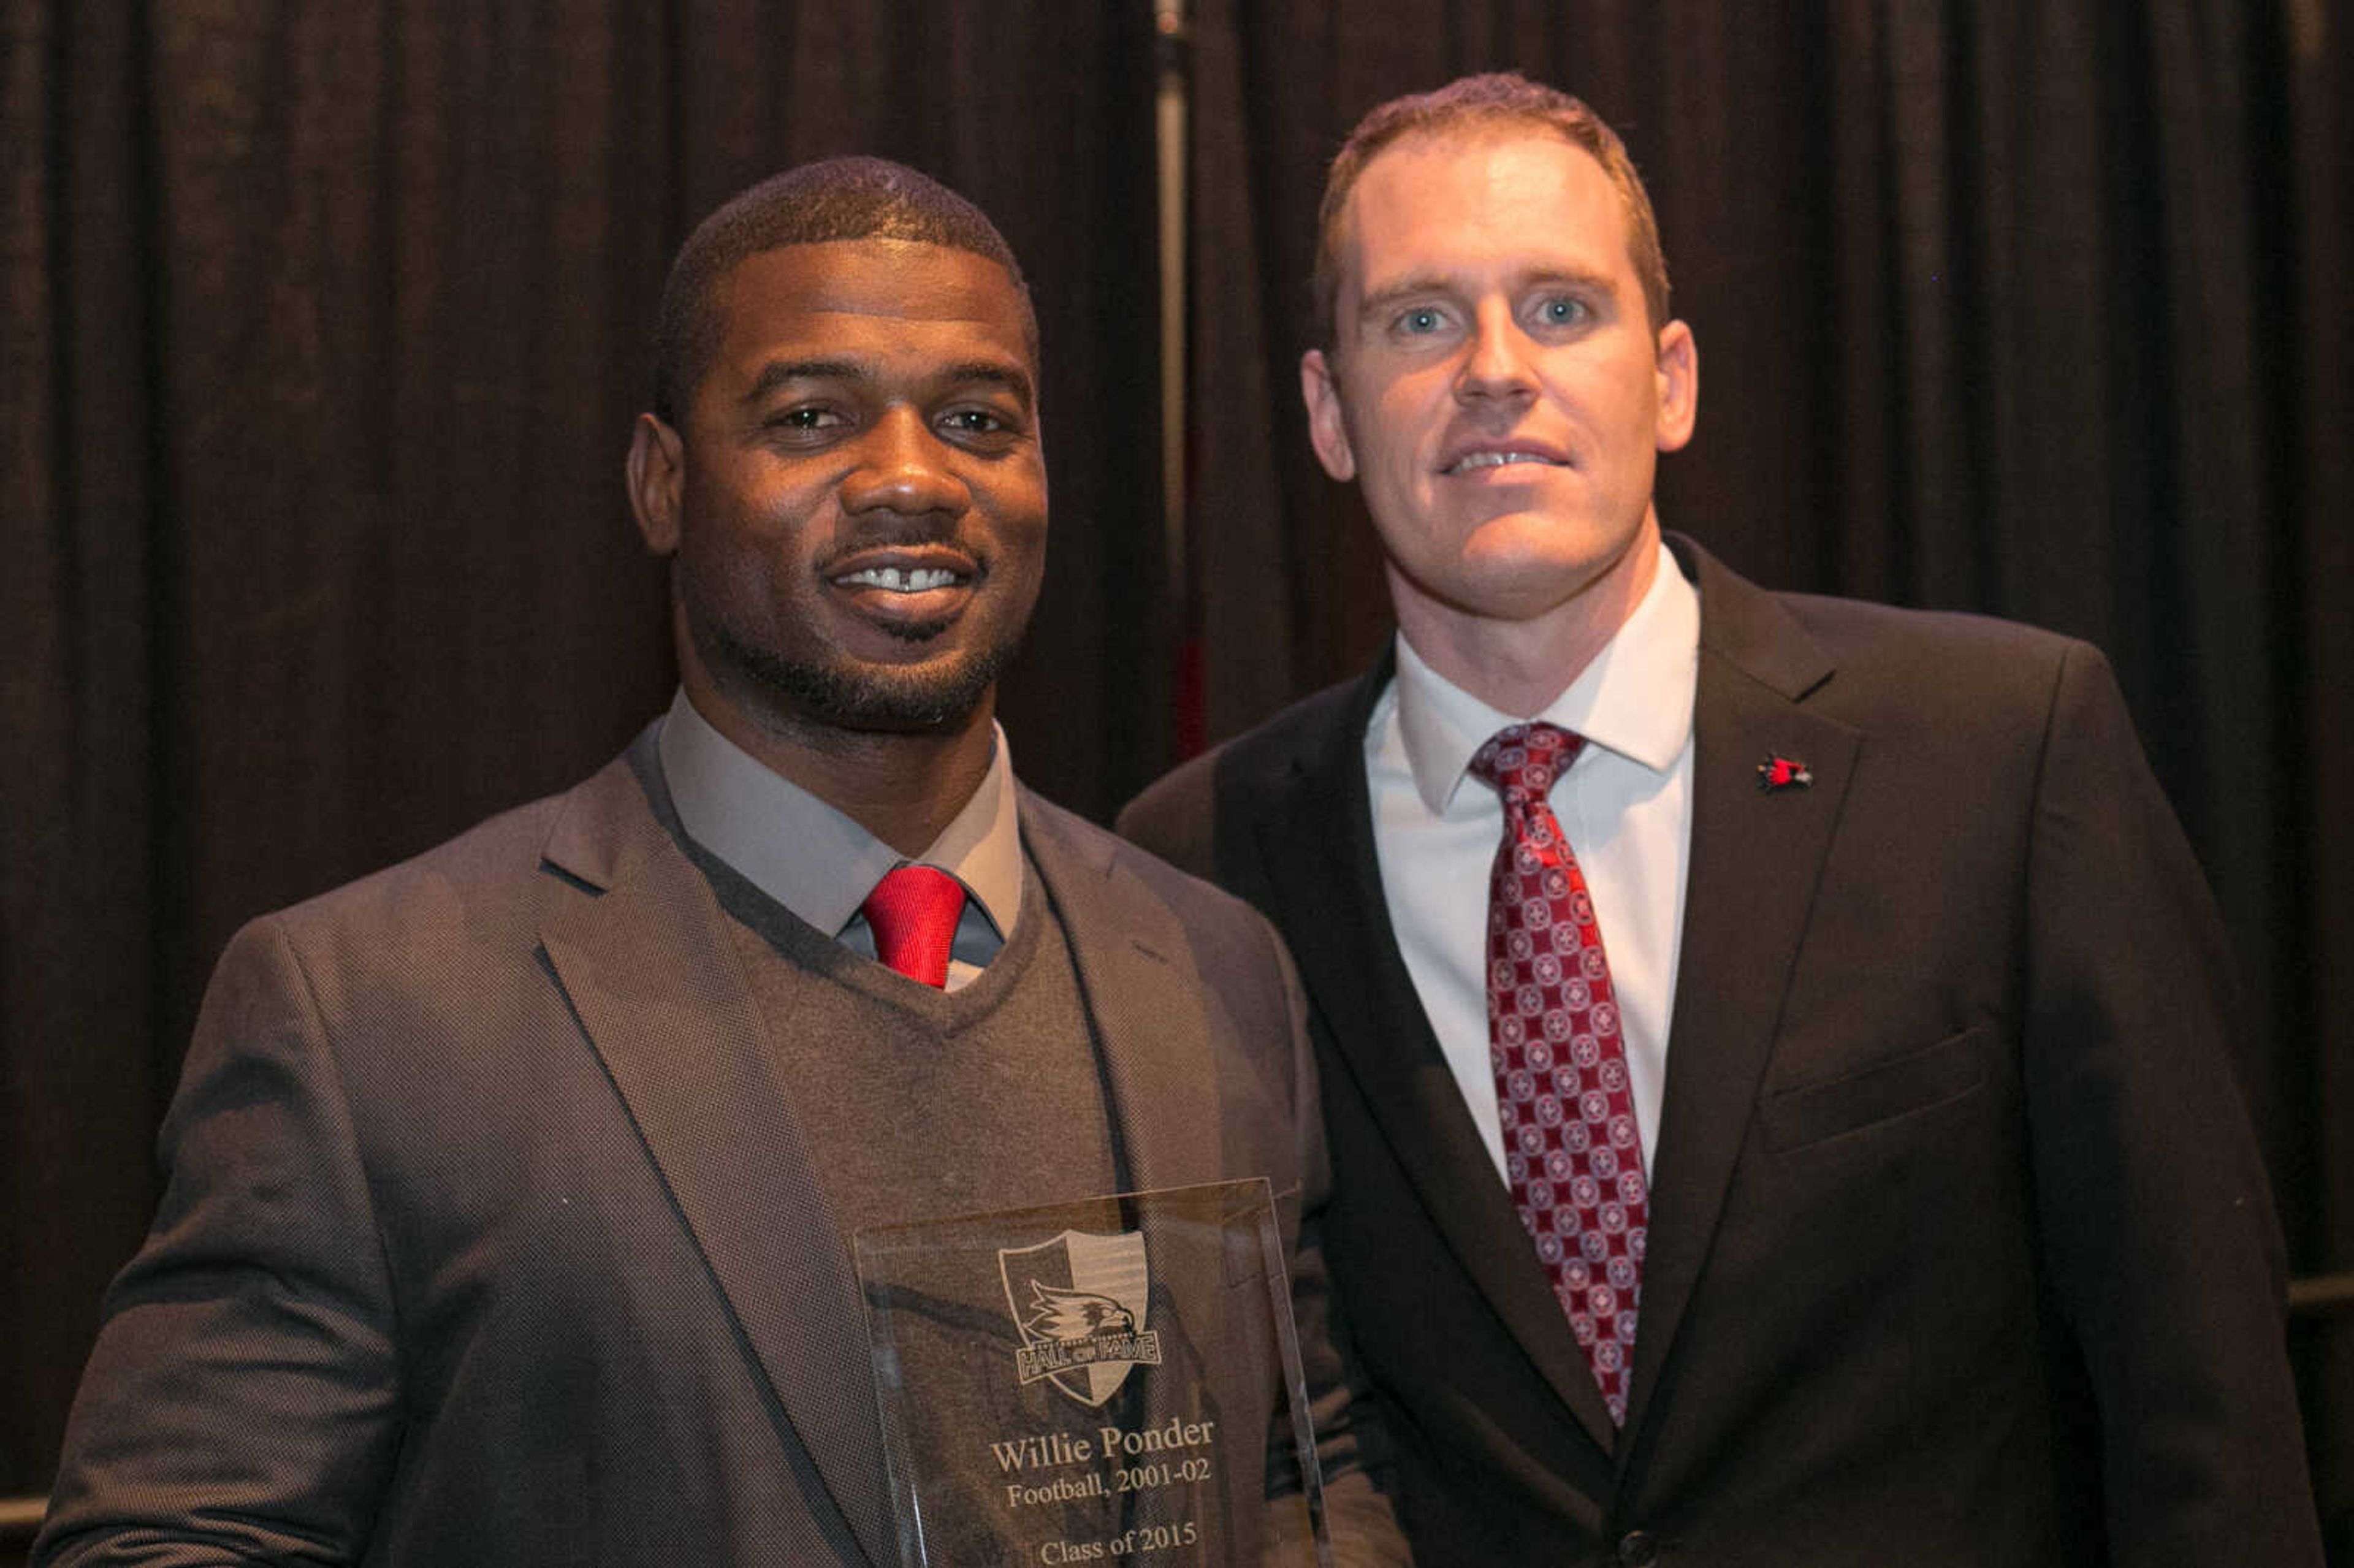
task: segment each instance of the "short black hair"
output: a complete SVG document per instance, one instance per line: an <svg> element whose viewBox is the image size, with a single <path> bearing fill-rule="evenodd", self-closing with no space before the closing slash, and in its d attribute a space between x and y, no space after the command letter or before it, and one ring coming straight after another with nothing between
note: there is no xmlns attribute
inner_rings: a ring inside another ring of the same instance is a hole
<svg viewBox="0 0 2354 1568"><path fill-rule="evenodd" d="M1035 366L1039 335L1028 286L1012 250L992 222L972 203L914 168L872 156L845 156L803 164L769 177L736 196L699 224L677 252L663 292L654 344L652 412L666 424L675 426L721 335L711 301L715 289L739 263L752 256L798 244L881 238L934 244L975 254L1001 265L1013 282L1022 305L1026 348Z"/></svg>

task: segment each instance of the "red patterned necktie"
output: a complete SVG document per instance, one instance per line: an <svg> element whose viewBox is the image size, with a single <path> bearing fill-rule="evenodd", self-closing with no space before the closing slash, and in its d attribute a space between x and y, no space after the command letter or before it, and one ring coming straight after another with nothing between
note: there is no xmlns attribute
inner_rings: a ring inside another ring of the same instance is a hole
<svg viewBox="0 0 2354 1568"><path fill-rule="evenodd" d="M966 896L962 885L947 874L928 865L907 864L894 869L881 879L861 907L874 936L878 959L907 978L935 988L944 988L949 960Z"/></svg>
<svg viewBox="0 0 2354 1568"><path fill-rule="evenodd" d="M1547 799L1582 745L1582 738L1549 724L1514 724L1484 743L1469 770L1497 787L1504 808L1504 834L1491 872L1488 981L1490 1047L1511 1194L1617 1425L1624 1425L1648 1223L1648 1192L1617 1009L1601 936L1585 879Z"/></svg>

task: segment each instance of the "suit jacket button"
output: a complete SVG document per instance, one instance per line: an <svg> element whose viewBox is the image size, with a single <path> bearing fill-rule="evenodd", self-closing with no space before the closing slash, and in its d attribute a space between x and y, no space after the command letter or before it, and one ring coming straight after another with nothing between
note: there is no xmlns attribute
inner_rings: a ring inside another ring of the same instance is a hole
<svg viewBox="0 0 2354 1568"><path fill-rule="evenodd" d="M1650 1532L1638 1529L1628 1532L1617 1542L1616 1557L1622 1568L1649 1568L1658 1562L1659 1554L1658 1539Z"/></svg>

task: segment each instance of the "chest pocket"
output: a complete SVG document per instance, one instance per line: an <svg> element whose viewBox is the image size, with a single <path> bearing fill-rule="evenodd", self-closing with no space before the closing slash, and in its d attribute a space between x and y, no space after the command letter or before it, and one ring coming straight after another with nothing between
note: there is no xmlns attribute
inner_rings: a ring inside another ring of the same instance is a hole
<svg viewBox="0 0 2354 1568"><path fill-rule="evenodd" d="M1767 1148L1784 1153L1927 1110L1981 1090L1988 1076L1984 1053L1991 1030L1982 1024L1934 1044L1835 1079L1787 1088L1767 1096L1759 1106L1760 1127Z"/></svg>

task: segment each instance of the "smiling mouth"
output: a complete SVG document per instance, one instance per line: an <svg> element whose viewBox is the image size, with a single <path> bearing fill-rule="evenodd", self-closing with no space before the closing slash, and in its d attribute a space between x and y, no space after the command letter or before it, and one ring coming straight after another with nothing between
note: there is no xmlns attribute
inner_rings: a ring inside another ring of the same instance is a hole
<svg viewBox="0 0 2354 1568"><path fill-rule="evenodd" d="M873 588L894 593L916 594L955 586L963 579L960 573L943 567L874 567L834 577L832 580L836 586Z"/></svg>
<svg viewBox="0 0 2354 1568"><path fill-rule="evenodd" d="M1472 452L1445 466L1440 472L1452 475L1479 470L1524 464L1537 464L1548 466L1564 466L1558 459L1534 451L1505 450Z"/></svg>

